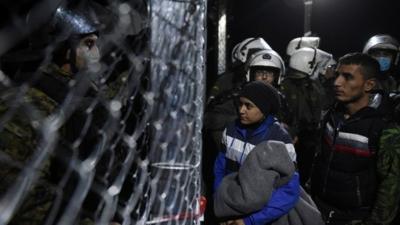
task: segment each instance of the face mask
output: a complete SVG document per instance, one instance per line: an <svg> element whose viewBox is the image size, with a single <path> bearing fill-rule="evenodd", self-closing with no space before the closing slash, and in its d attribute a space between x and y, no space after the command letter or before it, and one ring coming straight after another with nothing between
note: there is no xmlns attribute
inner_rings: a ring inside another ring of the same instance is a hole
<svg viewBox="0 0 400 225"><path fill-rule="evenodd" d="M78 70L91 68L90 69L92 70L98 67L99 63L101 57L100 52L96 45L89 49L87 46L83 46L78 46L77 50L76 51L76 66Z"/></svg>
<svg viewBox="0 0 400 225"><path fill-rule="evenodd" d="M389 70L391 65L391 59L388 57L378 57L376 58L380 65L380 70L383 72Z"/></svg>
<svg viewBox="0 0 400 225"><path fill-rule="evenodd" d="M85 48L83 52L83 54L88 63L95 63L99 62L101 57L100 54L99 49L96 47L92 47L91 49Z"/></svg>

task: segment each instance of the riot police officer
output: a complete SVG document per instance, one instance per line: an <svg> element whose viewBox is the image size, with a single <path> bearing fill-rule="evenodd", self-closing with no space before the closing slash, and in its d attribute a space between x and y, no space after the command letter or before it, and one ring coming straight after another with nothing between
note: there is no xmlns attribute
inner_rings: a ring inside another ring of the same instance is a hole
<svg viewBox="0 0 400 225"><path fill-rule="evenodd" d="M396 75L396 70L399 58L399 48L400 46L397 40L393 37L387 34L379 34L375 35L368 40L363 49L363 53L369 54L379 62L380 68L380 74L377 78L377 84L376 89L381 89L387 92L394 91L398 89L398 83L400 78Z"/></svg>
<svg viewBox="0 0 400 225"><path fill-rule="evenodd" d="M312 78L320 69L320 65L325 65L324 61L330 58L331 55L319 49L305 47L294 51L289 60L289 68L281 84L281 91L286 97L288 104L288 114L286 122L289 126L289 130L295 142L295 147L296 151L301 182L303 186L308 179L314 154L319 142L320 130L320 123L323 105L323 98L324 91L318 81Z"/></svg>

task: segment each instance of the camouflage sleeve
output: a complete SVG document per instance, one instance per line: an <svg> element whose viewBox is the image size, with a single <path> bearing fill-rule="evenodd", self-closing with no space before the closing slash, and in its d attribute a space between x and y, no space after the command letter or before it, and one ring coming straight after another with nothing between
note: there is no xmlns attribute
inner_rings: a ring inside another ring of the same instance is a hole
<svg viewBox="0 0 400 225"><path fill-rule="evenodd" d="M2 146L0 146L0 154L4 157L1 161L0 179L2 180L0 191L1 195L5 194L12 186L16 182L27 162L33 154L33 148L35 147L28 144L35 141L30 141L28 137L23 135L29 131L23 129L24 133L20 132L22 129L17 130L16 126L12 126L12 121L5 126L4 131L0 131L0 141ZM54 191L52 186L47 183L49 168L48 160L46 160L41 169L37 171L38 179L35 185L30 190L28 195L24 199L21 205L17 210L11 221L11 224L30 225L42 224L51 206Z"/></svg>
<svg viewBox="0 0 400 225"><path fill-rule="evenodd" d="M379 183L374 206L370 215L364 222L366 224L378 224L383 225L390 224L395 217L397 212L400 201L400 127L395 127L383 131L380 140L380 148L377 159L377 167Z"/></svg>
<svg viewBox="0 0 400 225"><path fill-rule="evenodd" d="M21 175L23 170L34 154L38 144L37 131L31 124L32 118L26 114L33 111L28 111L21 108L17 108L11 117L6 117L10 111L9 104L1 95L0 98L0 120L4 119L4 123L0 130L0 177L1 181L0 188L0 196L2 197L10 190ZM31 188L28 193L24 198L21 205L16 210L13 217L11 219L10 224L29 225L43 224L45 218L51 206L55 191L53 186L48 182L49 174L49 160L45 160L39 169L35 170L37 174L37 178L36 182ZM34 94L29 90L21 105L29 103L35 103L35 97L41 97ZM41 104L38 108L42 111L51 110L43 98Z"/></svg>

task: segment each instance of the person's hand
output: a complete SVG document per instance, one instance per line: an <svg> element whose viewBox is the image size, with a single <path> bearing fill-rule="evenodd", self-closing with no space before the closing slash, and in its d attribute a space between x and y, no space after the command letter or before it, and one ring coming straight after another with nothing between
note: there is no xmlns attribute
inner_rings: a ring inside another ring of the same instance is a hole
<svg viewBox="0 0 400 225"><path fill-rule="evenodd" d="M245 225L245 224L243 219L238 219L240 220L236 220L236 225Z"/></svg>
<svg viewBox="0 0 400 225"><path fill-rule="evenodd" d="M293 139L293 145L295 145L298 141L298 136L295 136Z"/></svg>
<svg viewBox="0 0 400 225"><path fill-rule="evenodd" d="M359 220L356 220L352 221L348 223L345 224L347 225L366 225L363 221Z"/></svg>
<svg viewBox="0 0 400 225"><path fill-rule="evenodd" d="M336 75L335 70L335 66L333 65L331 65L326 68L326 72L322 75L324 75L326 79L330 79L335 78Z"/></svg>
<svg viewBox="0 0 400 225"><path fill-rule="evenodd" d="M228 221L227 225L245 225L244 220L242 219L236 219L238 220L234 220Z"/></svg>

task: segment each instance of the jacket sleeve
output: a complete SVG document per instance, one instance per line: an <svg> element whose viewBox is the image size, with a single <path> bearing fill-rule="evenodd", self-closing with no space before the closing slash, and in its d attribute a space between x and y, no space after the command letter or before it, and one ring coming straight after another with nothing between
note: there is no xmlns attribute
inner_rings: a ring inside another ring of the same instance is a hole
<svg viewBox="0 0 400 225"><path fill-rule="evenodd" d="M296 204L299 198L300 190L299 178L299 174L296 172L292 177L292 178L288 183L273 191L270 199L264 208L259 211L252 214L244 219L244 223L247 225L263 225L271 222L281 217L289 212Z"/></svg>
<svg viewBox="0 0 400 225"><path fill-rule="evenodd" d="M400 169L399 171L400 163L400 127L395 127L383 131L380 140L380 148L378 152L377 159L378 182L379 182L374 205L370 215L364 222L364 224L378 224L385 225L390 224L395 217L397 212L400 201Z"/></svg>
<svg viewBox="0 0 400 225"><path fill-rule="evenodd" d="M216 191L222 180L226 174L226 169L225 171L226 165L226 158L224 153L220 152L219 153L216 158L214 165L214 183L213 188L214 186L214 192Z"/></svg>
<svg viewBox="0 0 400 225"><path fill-rule="evenodd" d="M295 148L293 144L293 141L290 135L284 126L285 125L280 124L279 126L275 127L270 131L271 133L269 137L267 138L270 140L276 140L281 141L285 144L287 152L288 152L289 156L293 162L296 162L296 157L297 159Z"/></svg>

